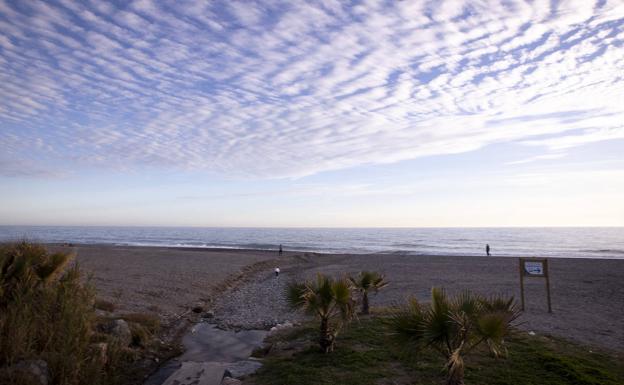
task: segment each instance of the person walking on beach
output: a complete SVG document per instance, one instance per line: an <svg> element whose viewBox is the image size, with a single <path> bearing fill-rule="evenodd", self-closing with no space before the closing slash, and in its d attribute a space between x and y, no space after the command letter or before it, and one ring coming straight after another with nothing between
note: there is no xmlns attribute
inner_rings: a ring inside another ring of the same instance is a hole
<svg viewBox="0 0 624 385"><path fill-rule="evenodd" d="M279 250L278 254L281 256L283 253L283 251L282 244L279 245Z"/></svg>
<svg viewBox="0 0 624 385"><path fill-rule="evenodd" d="M490 256L490 245L488 244L486 244L486 255L489 256Z"/></svg>
<svg viewBox="0 0 624 385"><path fill-rule="evenodd" d="M278 267L276 267L275 270L275 276L276 278L279 277L280 272L280 268Z"/></svg>

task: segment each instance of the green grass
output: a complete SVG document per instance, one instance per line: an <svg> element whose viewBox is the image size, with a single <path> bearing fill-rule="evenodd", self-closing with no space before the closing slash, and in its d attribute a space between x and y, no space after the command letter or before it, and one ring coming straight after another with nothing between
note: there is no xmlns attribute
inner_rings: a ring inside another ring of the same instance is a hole
<svg viewBox="0 0 624 385"><path fill-rule="evenodd" d="M315 323L271 338L274 346L264 360L264 365L252 379L253 383L260 385L301 384L359 384L402 384L437 385L444 384L445 376L443 369L444 361L437 352L430 350L415 352L407 350L394 339L388 325L387 319L381 316L361 319L354 323L337 338L335 352L323 355L314 343L317 333ZM518 332L508 340L509 355L508 359L495 359L489 356L485 350L475 352L467 357L466 384L498 385L621 385L624 378L624 365L615 358L604 353L591 353L587 348L558 339L531 336Z"/></svg>

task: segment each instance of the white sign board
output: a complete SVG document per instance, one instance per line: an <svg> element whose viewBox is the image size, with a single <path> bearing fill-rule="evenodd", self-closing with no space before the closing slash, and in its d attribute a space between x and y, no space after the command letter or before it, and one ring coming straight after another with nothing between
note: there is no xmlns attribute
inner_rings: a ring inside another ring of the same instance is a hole
<svg viewBox="0 0 624 385"><path fill-rule="evenodd" d="M540 276L544 275L544 266L542 262L529 261L525 261L524 264L524 268L527 274Z"/></svg>
<svg viewBox="0 0 624 385"><path fill-rule="evenodd" d="M521 290L522 310L526 309L525 308L524 285L524 279L532 277L539 278L545 278L546 283L546 287L548 307L548 312L552 314L552 310L550 292L549 269L548 259L544 258L519 258L520 289Z"/></svg>

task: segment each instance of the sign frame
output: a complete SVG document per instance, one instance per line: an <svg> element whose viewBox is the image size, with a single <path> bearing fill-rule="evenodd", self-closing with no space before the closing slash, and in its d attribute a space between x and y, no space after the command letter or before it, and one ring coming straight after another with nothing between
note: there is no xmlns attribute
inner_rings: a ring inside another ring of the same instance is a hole
<svg viewBox="0 0 624 385"><path fill-rule="evenodd" d="M519 258L519 271L521 295L521 310L524 311L525 307L524 281L525 277L530 278L545 278L546 282L546 290L547 296L548 312L552 313L550 287L548 258Z"/></svg>

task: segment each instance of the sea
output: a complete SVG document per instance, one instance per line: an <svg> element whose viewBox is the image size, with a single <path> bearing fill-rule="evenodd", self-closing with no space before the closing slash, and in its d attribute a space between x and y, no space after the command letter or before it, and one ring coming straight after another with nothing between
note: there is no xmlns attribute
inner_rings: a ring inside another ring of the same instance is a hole
<svg viewBox="0 0 624 385"><path fill-rule="evenodd" d="M281 244L285 250L333 253L428 255L449 255L472 256L485 255L485 245L489 244L493 256L526 257L595 258L624 259L624 227L538 227L522 228L517 227L499 228L231 228L205 227L115 227L93 226L0 226L0 241L13 241L24 239L45 243L60 243L147 246L276 250Z"/></svg>

